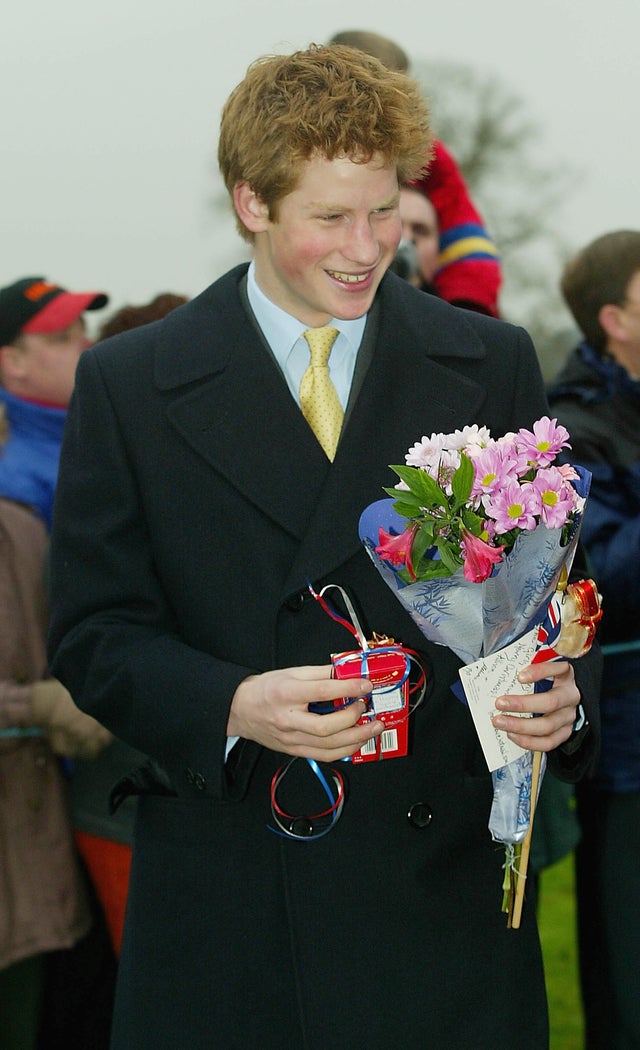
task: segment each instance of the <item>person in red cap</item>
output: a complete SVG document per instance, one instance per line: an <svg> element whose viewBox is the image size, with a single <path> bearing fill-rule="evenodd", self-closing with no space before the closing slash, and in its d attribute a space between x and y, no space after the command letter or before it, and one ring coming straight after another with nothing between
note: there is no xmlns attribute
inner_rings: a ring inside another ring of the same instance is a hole
<svg viewBox="0 0 640 1050"><path fill-rule="evenodd" d="M16 499L34 509L50 528L52 507L61 441L67 407L73 388L76 368L80 355L90 344L83 321L84 311L100 309L108 303L108 297L102 292L71 292L40 277L26 277L0 290L0 400L11 433L0 461L0 496Z"/></svg>
<svg viewBox="0 0 640 1050"><path fill-rule="evenodd" d="M111 740L111 735L91 717L79 711L65 688L47 673L45 650L46 611L45 572L51 516L63 430L79 357L90 344L82 318L84 311L106 306L108 296L95 292L72 293L39 277L31 276L0 290L0 579L0 886L0 1031L3 1050L31 1050L36 1044L46 959L89 936L93 920L69 818L68 788L59 758L92 757ZM63 1013L70 1013L64 987Z"/></svg>
<svg viewBox="0 0 640 1050"><path fill-rule="evenodd" d="M80 355L90 344L85 332L83 317L84 311L100 309L108 303L108 297L102 292L71 292L40 277L26 277L0 290L0 381L4 390L13 396L61 409L66 408L72 391L77 361Z"/></svg>

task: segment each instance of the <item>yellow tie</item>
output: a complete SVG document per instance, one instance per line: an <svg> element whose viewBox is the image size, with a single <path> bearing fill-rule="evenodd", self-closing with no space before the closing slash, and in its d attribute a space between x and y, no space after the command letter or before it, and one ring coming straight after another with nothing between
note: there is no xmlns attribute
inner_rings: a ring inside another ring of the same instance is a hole
<svg viewBox="0 0 640 1050"><path fill-rule="evenodd" d="M311 362L301 379L299 395L302 411L328 458L333 461L340 434L344 414L334 385L329 374L328 362L333 344L339 333L335 327L326 326L305 331L303 335L310 348Z"/></svg>

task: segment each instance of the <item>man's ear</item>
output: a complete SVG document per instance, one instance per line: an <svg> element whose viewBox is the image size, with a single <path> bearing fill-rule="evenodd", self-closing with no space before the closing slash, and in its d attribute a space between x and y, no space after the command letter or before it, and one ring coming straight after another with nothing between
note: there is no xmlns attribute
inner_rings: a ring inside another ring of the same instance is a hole
<svg viewBox="0 0 640 1050"><path fill-rule="evenodd" d="M270 223L267 205L260 199L247 181L236 183L233 193L234 206L239 218L247 229L254 234L264 231Z"/></svg>
<svg viewBox="0 0 640 1050"><path fill-rule="evenodd" d="M21 378L24 374L25 364L25 352L20 348L14 345L6 344L0 347L0 380L6 386L5 379L12 379Z"/></svg>
<svg viewBox="0 0 640 1050"><path fill-rule="evenodd" d="M600 308L598 316L599 323L606 335L608 340L619 341L624 341L626 338L626 329L621 316L621 308L614 304L606 304Z"/></svg>

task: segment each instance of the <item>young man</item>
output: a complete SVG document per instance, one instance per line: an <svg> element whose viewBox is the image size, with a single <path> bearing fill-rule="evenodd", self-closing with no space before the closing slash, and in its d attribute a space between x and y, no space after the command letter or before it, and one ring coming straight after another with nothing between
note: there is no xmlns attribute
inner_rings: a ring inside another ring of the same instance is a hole
<svg viewBox="0 0 640 1050"><path fill-rule="evenodd" d="M566 265L561 285L565 300L584 337L557 378L550 393L553 410L571 433L573 456L591 470L594 477L582 534L604 599L602 635L605 655L602 702L602 747L596 774L577 787L578 813L583 836L576 855L580 968L588 1050L608 1045L617 1050L640 1046L640 1009L635 968L628 963L640 952L637 866L640 849L640 633L638 627L640 580L640 230L620 230L598 237Z"/></svg>
<svg viewBox="0 0 640 1050"><path fill-rule="evenodd" d="M358 537L357 522L417 435L478 422L499 433L532 423L547 407L533 349L524 331L457 309L385 273L400 239L399 185L418 171L431 147L425 104L412 80L349 48L312 46L305 52L259 60L229 98L222 117L218 157L242 233L254 246L254 262L232 271L159 324L115 338L82 356L63 456L53 551L52 664L80 705L154 760L128 784L140 797L113 1041L114 1050L204 1047L320 1048L346 1046L494 1050L497 1032L510 1032L521 1048L541 1050L547 1037L544 985L532 900L519 931L508 930L500 910L501 856L487 830L492 788L468 711L451 693L459 663L449 650L428 645L371 565ZM359 726L370 681L332 679L329 655L349 648L353 638L310 597L308 582L342 586L361 610L367 633L383 632L422 652L429 681L429 697L412 718L410 756L358 766L340 762L383 729L379 721ZM570 740L580 694L570 664L555 665L553 689L511 702L511 711L536 711L538 719L504 716L504 725L522 745L549 751L553 766L575 777L591 762L593 735ZM319 836L313 772L307 762L295 762L281 789L292 833L276 834L271 806L273 780L292 755L322 763L330 783L348 781L343 813L329 833ZM325 413L316 435L305 417L310 350L302 333L326 324L335 329ZM309 704L346 697L356 702L330 714L314 714ZM328 425L344 410L337 449Z"/></svg>

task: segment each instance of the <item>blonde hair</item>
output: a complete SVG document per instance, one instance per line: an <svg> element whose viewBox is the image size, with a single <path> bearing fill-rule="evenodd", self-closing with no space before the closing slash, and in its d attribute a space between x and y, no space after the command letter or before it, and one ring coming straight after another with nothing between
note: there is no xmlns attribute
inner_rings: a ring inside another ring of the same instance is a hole
<svg viewBox="0 0 640 1050"><path fill-rule="evenodd" d="M239 182L247 182L268 209L270 220L277 221L278 203L296 187L305 162L317 154L329 160L345 156L358 163L366 163L377 153L396 167L399 183L415 178L427 165L431 155L432 139L427 105L416 82L406 75L386 68L378 59L350 47L338 45L314 45L288 56L266 56L254 62L223 108L217 159L230 196ZM254 237L237 218L238 230L247 241Z"/></svg>

